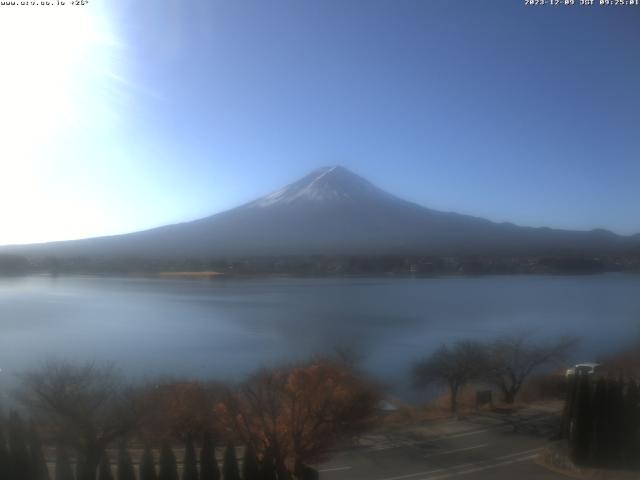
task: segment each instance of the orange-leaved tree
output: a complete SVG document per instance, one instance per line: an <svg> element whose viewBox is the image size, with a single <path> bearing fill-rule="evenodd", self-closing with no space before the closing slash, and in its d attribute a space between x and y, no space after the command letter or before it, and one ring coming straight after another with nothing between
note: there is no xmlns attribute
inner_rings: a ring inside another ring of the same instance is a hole
<svg viewBox="0 0 640 480"><path fill-rule="evenodd" d="M354 371L334 362L326 361L317 361L306 365L276 370L264 370L255 375L233 392L229 392L226 399L216 406L218 419L227 431L239 436L241 440L258 452L263 461L272 465L278 473L279 478L284 478L307 464L322 460L330 449L340 440L361 431L370 419L377 401L376 393L369 383L360 378Z"/></svg>

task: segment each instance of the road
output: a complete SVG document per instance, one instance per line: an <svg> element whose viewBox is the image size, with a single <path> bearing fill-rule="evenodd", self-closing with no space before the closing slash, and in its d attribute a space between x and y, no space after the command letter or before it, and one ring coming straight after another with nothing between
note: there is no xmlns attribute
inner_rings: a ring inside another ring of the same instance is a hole
<svg viewBox="0 0 640 480"><path fill-rule="evenodd" d="M545 480L566 479L565 476L551 472L533 462L538 453L548 444L558 425L558 412L530 410L523 413L505 415L493 414L475 415L462 420L452 420L396 429L392 432L371 434L363 438L360 446L338 453L328 462L319 467L321 480L442 480L446 479L513 480Z"/></svg>

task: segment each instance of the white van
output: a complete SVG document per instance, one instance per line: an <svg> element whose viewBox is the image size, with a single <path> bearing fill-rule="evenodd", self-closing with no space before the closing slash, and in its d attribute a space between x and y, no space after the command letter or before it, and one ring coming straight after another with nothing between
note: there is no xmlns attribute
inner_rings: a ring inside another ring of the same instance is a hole
<svg viewBox="0 0 640 480"><path fill-rule="evenodd" d="M587 375L591 376L597 374L601 369L601 364L597 363L582 363L576 365L573 367L566 370L566 377L570 377L576 374L583 375Z"/></svg>

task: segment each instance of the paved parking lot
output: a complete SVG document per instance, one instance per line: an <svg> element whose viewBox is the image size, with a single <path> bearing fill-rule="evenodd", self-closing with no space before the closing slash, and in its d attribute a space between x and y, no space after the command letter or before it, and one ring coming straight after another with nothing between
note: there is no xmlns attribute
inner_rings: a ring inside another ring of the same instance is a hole
<svg viewBox="0 0 640 480"><path fill-rule="evenodd" d="M549 471L533 462L537 455L545 447L556 432L559 419L557 412L532 409L523 413L506 415L488 414L473 416L465 419L426 423L387 432L375 432L364 437L358 447L338 453L327 463L319 467L322 479L333 480L442 480L451 478L523 480L538 479L545 480L562 479L566 477Z"/></svg>

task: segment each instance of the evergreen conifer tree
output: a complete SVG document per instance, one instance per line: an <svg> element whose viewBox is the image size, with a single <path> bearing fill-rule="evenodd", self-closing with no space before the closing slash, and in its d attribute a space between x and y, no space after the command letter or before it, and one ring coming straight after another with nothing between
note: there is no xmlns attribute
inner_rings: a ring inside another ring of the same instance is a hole
<svg viewBox="0 0 640 480"><path fill-rule="evenodd" d="M139 480L157 480L157 477L155 465L155 460L151 448L146 444L140 463L139 468Z"/></svg>
<svg viewBox="0 0 640 480"><path fill-rule="evenodd" d="M640 467L640 389L637 383L631 379L627 388L625 403L625 417L627 424L625 443L625 455L627 465L635 468Z"/></svg>
<svg viewBox="0 0 640 480"><path fill-rule="evenodd" d="M104 451L101 458L98 469L98 480L114 480L114 479L111 467L111 462L108 453Z"/></svg>
<svg viewBox="0 0 640 480"><path fill-rule="evenodd" d="M88 465L85 458L82 453L82 452L76 451L76 459L75 476L77 480L95 480L95 471L92 478L88 469Z"/></svg>
<svg viewBox="0 0 640 480"><path fill-rule="evenodd" d="M588 463L591 440L592 425L591 392L590 381L588 376L583 374L578 377L575 402L573 410L572 423L570 430L570 453L573 461L579 464L583 464Z"/></svg>
<svg viewBox="0 0 640 480"><path fill-rule="evenodd" d="M262 460L260 470L260 480L276 480L277 476L276 475L276 470L275 463L273 457L267 449Z"/></svg>
<svg viewBox="0 0 640 480"><path fill-rule="evenodd" d="M158 480L179 480L176 458L169 444L165 441L162 446L160 454Z"/></svg>
<svg viewBox="0 0 640 480"><path fill-rule="evenodd" d="M16 412L11 412L9 419L8 429L9 451L9 478L17 480L29 480L31 473L29 452L27 446L26 433L23 422L20 417Z"/></svg>
<svg viewBox="0 0 640 480"><path fill-rule="evenodd" d="M185 446L184 456L183 463L183 467L182 480L198 480L197 461L196 454L192 438L189 434L186 439Z"/></svg>
<svg viewBox="0 0 640 480"><path fill-rule="evenodd" d="M5 440L4 432L0 423L0 479L4 479L8 478L9 472L9 466L8 464L9 460L9 456L8 451Z"/></svg>
<svg viewBox="0 0 640 480"><path fill-rule="evenodd" d="M119 447L118 454L117 476L117 480L136 480L136 478L133 463L125 442L122 442Z"/></svg>
<svg viewBox="0 0 640 480"><path fill-rule="evenodd" d="M215 453L215 447L212 436L209 432L206 432L203 437L202 448L200 452L200 480L220 480L220 473Z"/></svg>
<svg viewBox="0 0 640 480"><path fill-rule="evenodd" d="M568 381L566 394L561 424L561 438L570 439L570 431L573 421L578 380L577 375L572 375Z"/></svg>
<svg viewBox="0 0 640 480"><path fill-rule="evenodd" d="M251 445L248 445L245 449L243 460L242 469L242 476L243 480L260 480L260 473L258 461L255 451Z"/></svg>
<svg viewBox="0 0 640 480"><path fill-rule="evenodd" d="M284 463L282 458L276 460L275 464L276 472L278 480L293 480L293 476Z"/></svg>
<svg viewBox="0 0 640 480"><path fill-rule="evenodd" d="M607 448L604 454L606 463L611 466L620 466L622 459L622 452L623 448L622 441L622 433L624 429L624 385L622 381L610 379L608 382L606 408L606 424L607 428L606 437L606 442Z"/></svg>
<svg viewBox="0 0 640 480"><path fill-rule="evenodd" d="M229 443L225 450L223 464L223 476L224 480L240 480L240 476L236 454L233 444Z"/></svg>
<svg viewBox="0 0 640 480"><path fill-rule="evenodd" d="M592 430L591 435L590 462L597 465L604 463L605 454L607 447L607 384L604 378L600 378L596 383L595 389L593 394L592 409Z"/></svg>
<svg viewBox="0 0 640 480"><path fill-rule="evenodd" d="M67 450L61 446L56 447L56 459L54 479L57 480L74 480L73 472L69 456Z"/></svg>
<svg viewBox="0 0 640 480"><path fill-rule="evenodd" d="M38 432L34 424L32 424L29 430L29 450L31 470L31 480L49 480L49 473L46 461L42 447L42 443Z"/></svg>

